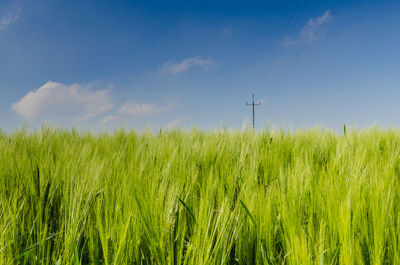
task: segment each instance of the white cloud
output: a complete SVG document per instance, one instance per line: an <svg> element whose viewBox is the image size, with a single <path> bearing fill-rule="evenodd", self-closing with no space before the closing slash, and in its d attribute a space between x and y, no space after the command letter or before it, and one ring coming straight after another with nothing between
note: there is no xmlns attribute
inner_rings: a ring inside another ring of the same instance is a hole
<svg viewBox="0 0 400 265"><path fill-rule="evenodd" d="M309 19L309 20L305 26L301 29L300 34L301 38L305 41L307 42L311 42L317 39L317 33L320 29L323 24L324 24L332 18L330 10L328 10L321 16Z"/></svg>
<svg viewBox="0 0 400 265"><path fill-rule="evenodd" d="M57 119L79 121L84 121L97 116L113 108L113 105L111 101L110 89L100 90L93 90L93 84L89 85L77 84L67 85L60 83L49 81L39 88L40 89L30 91L20 100L12 105L12 109L26 119L32 120L35 119L43 119L48 120Z"/></svg>
<svg viewBox="0 0 400 265"><path fill-rule="evenodd" d="M21 7L17 5L18 6L15 6L8 8L8 12L6 12L6 14L0 17L0 30L1 30L12 24L18 20L20 12L21 12Z"/></svg>
<svg viewBox="0 0 400 265"><path fill-rule="evenodd" d="M173 128L179 125L184 119L183 117L181 118L179 118L168 122L163 125L163 127L168 129Z"/></svg>
<svg viewBox="0 0 400 265"><path fill-rule="evenodd" d="M192 58L188 58L183 60L182 62L174 64L170 62L168 62L164 64L162 69L162 73L169 74L178 74L183 73L187 71L192 67L197 66L199 66L207 70L210 67L216 65L216 63L210 59L201 59L198 57L194 57Z"/></svg>
<svg viewBox="0 0 400 265"><path fill-rule="evenodd" d="M129 102L125 102L118 110L119 115L120 114L136 116L154 115L155 114L164 113L170 110L174 107L175 107L176 103L172 102L164 106L160 106L153 104L141 103L141 104L134 101L127 101Z"/></svg>
<svg viewBox="0 0 400 265"><path fill-rule="evenodd" d="M98 123L98 126L102 126L112 121L117 120L122 120L122 117L121 116L113 115L109 115L105 117Z"/></svg>

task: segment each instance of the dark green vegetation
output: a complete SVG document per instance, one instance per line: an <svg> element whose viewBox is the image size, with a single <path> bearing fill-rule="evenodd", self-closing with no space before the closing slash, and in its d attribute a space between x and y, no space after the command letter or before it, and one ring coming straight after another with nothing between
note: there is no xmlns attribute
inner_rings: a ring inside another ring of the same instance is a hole
<svg viewBox="0 0 400 265"><path fill-rule="evenodd" d="M17 131L12 134L0 134L0 264L255 264L400 264L400 131L373 128L359 132L348 130L345 136L319 128L295 133L266 131L255 134L251 131L235 132L170 131L157 134L129 132L95 135L69 130L43 128L36 132Z"/></svg>

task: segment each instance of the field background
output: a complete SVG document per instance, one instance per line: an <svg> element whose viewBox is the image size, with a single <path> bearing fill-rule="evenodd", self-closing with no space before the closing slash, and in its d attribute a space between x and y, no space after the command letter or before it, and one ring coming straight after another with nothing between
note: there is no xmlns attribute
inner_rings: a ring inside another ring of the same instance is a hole
<svg viewBox="0 0 400 265"><path fill-rule="evenodd" d="M11 134L0 133L0 264L256 264L400 264L400 211L399 188L400 164L400 132L396 130L382 130L375 128L360 131L352 130L343 135L320 128L292 133L285 131L222 131L206 132L194 129L189 132L177 130L161 132L157 134L121 130L111 134L102 133L96 135L85 132L44 127L36 131L18 130Z"/></svg>

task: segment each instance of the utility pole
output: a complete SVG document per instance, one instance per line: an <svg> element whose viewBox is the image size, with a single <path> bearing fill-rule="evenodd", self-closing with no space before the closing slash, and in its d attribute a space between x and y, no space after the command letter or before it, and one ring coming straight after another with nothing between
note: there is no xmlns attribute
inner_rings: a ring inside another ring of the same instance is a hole
<svg viewBox="0 0 400 265"><path fill-rule="evenodd" d="M255 129L255 106L261 105L261 102L259 102L255 103L254 100L254 92L252 95L252 103L246 103L246 105L248 105L252 106L252 110L253 124L253 129Z"/></svg>

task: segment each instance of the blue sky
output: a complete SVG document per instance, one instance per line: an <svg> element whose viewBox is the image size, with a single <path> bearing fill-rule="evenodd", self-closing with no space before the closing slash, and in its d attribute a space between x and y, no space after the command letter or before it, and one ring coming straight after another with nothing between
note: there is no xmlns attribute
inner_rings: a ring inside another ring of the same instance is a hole
<svg viewBox="0 0 400 265"><path fill-rule="evenodd" d="M12 130L26 124L32 127L40 126L44 121L64 127L76 126L96 130L124 127L140 129L150 126L154 128L190 127L194 125L204 129L212 129L221 126L234 129L242 127L244 121L251 118L251 108L245 105L253 92L263 104L256 108L256 126L261 129L267 125L293 128L323 126L339 131L346 124L361 128L375 123L383 127L400 127L400 33L400 3L396 1L313 0L239 1L175 1L35 0L1 0L0 8L0 127L6 130Z"/></svg>

